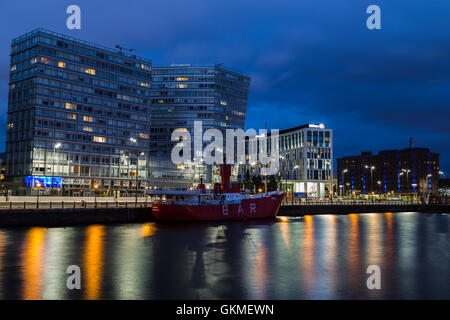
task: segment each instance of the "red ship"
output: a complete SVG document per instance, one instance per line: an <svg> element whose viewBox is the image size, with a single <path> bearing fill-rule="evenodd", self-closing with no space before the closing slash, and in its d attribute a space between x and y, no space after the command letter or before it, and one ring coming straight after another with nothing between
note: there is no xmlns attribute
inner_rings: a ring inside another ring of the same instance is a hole
<svg viewBox="0 0 450 320"><path fill-rule="evenodd" d="M221 183L214 186L214 190L207 190L204 184L199 184L196 190L182 191L149 191L150 195L163 198L152 202L152 213L156 220L164 222L175 221L206 221L229 220L242 220L264 218L272 218L276 216L280 207L285 193L276 191L252 195L247 192L241 192L240 184L237 182L230 183L231 169L231 165L224 164L220 166Z"/></svg>

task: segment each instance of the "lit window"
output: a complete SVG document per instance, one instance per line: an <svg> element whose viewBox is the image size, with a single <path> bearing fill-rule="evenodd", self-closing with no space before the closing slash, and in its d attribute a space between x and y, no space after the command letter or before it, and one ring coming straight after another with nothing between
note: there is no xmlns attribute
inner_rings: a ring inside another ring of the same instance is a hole
<svg viewBox="0 0 450 320"><path fill-rule="evenodd" d="M12 65L11 67L11 71L16 71L17 69L16 65Z"/></svg>
<svg viewBox="0 0 450 320"><path fill-rule="evenodd" d="M65 107L66 109L75 110L77 109L77 106L74 104L69 103L65 103Z"/></svg>
<svg viewBox="0 0 450 320"><path fill-rule="evenodd" d="M83 116L83 121L90 122L94 121L92 120L94 119L90 116Z"/></svg>
<svg viewBox="0 0 450 320"><path fill-rule="evenodd" d="M8 123L7 127L9 128L7 129L10 129L14 127L14 123L13 122L9 122L11 123Z"/></svg>
<svg viewBox="0 0 450 320"><path fill-rule="evenodd" d="M32 57L34 58L31 58L30 62L31 64L35 64L37 61L37 57Z"/></svg>
<svg viewBox="0 0 450 320"><path fill-rule="evenodd" d="M220 104L223 105L227 105L227 102L222 100L221 102L220 100Z"/></svg>
<svg viewBox="0 0 450 320"><path fill-rule="evenodd" d="M176 87L179 88L187 88L187 84L177 84Z"/></svg>
<svg viewBox="0 0 450 320"><path fill-rule="evenodd" d="M141 82L140 85L144 87L149 87L149 84L144 82Z"/></svg>
<svg viewBox="0 0 450 320"><path fill-rule="evenodd" d="M83 128L83 132L84 131L92 132L93 130L93 128L88 126L84 126Z"/></svg>
<svg viewBox="0 0 450 320"><path fill-rule="evenodd" d="M58 62L58 67L63 68L67 67L66 66L66 63L61 61Z"/></svg>
<svg viewBox="0 0 450 320"><path fill-rule="evenodd" d="M47 58L45 57L41 57L41 62L47 64L48 62Z"/></svg>
<svg viewBox="0 0 450 320"><path fill-rule="evenodd" d="M186 77L178 77L177 76L176 81L186 81L189 79Z"/></svg>
<svg viewBox="0 0 450 320"><path fill-rule="evenodd" d="M72 119L75 120L76 120L76 114L72 114Z"/></svg>
<svg viewBox="0 0 450 320"><path fill-rule="evenodd" d="M15 88L15 84L11 84L10 86L10 90L14 90Z"/></svg>
<svg viewBox="0 0 450 320"><path fill-rule="evenodd" d="M94 75L96 74L96 70L91 68L87 68L86 67L85 72L89 74Z"/></svg>
<svg viewBox="0 0 450 320"><path fill-rule="evenodd" d="M149 138L149 135L145 133L141 133L139 134L140 138L147 139Z"/></svg>
<svg viewBox="0 0 450 320"><path fill-rule="evenodd" d="M226 120L229 120L229 116L227 114L226 116Z"/></svg>
<svg viewBox="0 0 450 320"><path fill-rule="evenodd" d="M105 137L95 136L94 135L93 140L94 142L105 143L106 143L106 139Z"/></svg>

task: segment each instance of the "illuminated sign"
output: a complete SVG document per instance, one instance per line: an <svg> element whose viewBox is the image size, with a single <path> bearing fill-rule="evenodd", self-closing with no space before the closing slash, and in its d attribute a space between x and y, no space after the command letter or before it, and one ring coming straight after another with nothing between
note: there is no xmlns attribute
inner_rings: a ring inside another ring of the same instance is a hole
<svg viewBox="0 0 450 320"><path fill-rule="evenodd" d="M42 188L52 187L52 181L53 183L53 188L62 188L62 177L36 176L26 176L25 178L26 186L29 187L36 187L36 184L39 182Z"/></svg>
<svg viewBox="0 0 450 320"><path fill-rule="evenodd" d="M322 123L320 124L309 124L308 126L311 128L317 128L324 129L325 127L326 126Z"/></svg>

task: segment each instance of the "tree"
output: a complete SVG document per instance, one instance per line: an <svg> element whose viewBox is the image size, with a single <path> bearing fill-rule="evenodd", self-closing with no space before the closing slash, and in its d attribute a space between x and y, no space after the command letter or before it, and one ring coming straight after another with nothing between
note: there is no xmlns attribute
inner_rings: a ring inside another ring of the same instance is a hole
<svg viewBox="0 0 450 320"><path fill-rule="evenodd" d="M252 182L250 174L248 170L247 169L244 175L244 182L243 180L244 189L253 190L253 182Z"/></svg>
<svg viewBox="0 0 450 320"><path fill-rule="evenodd" d="M255 174L252 178L253 186L255 189L255 191L264 187L263 182L260 175Z"/></svg>
<svg viewBox="0 0 450 320"><path fill-rule="evenodd" d="M278 182L275 177L274 175L271 175L268 180L268 191L277 191L278 189Z"/></svg>

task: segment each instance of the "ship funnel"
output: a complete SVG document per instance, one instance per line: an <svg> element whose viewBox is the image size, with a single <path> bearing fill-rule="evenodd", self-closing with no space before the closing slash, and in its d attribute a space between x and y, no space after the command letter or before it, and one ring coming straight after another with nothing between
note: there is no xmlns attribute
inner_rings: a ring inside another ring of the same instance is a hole
<svg viewBox="0 0 450 320"><path fill-rule="evenodd" d="M229 189L231 173L231 164L220 164L220 169L221 183L221 187L224 191Z"/></svg>

